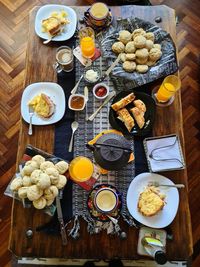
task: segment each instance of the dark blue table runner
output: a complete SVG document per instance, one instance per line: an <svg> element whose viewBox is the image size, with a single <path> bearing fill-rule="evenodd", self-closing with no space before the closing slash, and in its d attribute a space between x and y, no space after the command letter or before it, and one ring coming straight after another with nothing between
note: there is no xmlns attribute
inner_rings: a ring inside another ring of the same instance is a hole
<svg viewBox="0 0 200 267"><path fill-rule="evenodd" d="M68 152L69 144L72 132L71 129L71 124L74 119L74 112L68 108L68 99L71 93L71 91L75 84L75 68L73 71L68 73L62 72L58 74L57 78L57 82L63 89L65 94L66 102L66 109L65 113L63 117L59 122L55 124L55 130L54 151L54 155L65 160L69 162L73 159L73 152ZM134 137L135 155L135 176L143 172L148 172L148 167L146 159L143 145L143 141L144 137L137 136L139 137ZM61 203L63 214L64 222L66 223L73 217L72 210L72 181L68 179L68 182L63 192L63 200L62 198ZM50 234L55 234L59 233L60 229L59 224L57 217L57 211L52 218L49 223L38 227L37 230L46 232ZM72 47L73 45L73 40L71 40L71 45L67 44Z"/></svg>

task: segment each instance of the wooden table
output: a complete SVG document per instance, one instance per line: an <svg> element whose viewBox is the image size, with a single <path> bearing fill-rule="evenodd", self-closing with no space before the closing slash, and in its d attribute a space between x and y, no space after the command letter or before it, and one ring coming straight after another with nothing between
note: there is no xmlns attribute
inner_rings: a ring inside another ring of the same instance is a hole
<svg viewBox="0 0 200 267"><path fill-rule="evenodd" d="M138 259L136 248L138 237L138 231L135 227L130 228L127 224L122 222L123 228L127 232L128 238L125 240L119 240L119 238L114 236L109 236L105 233L90 236L87 232L85 222L81 222L81 236L78 241L70 239L68 245L63 248L60 236L51 236L44 233L39 233L35 231L36 227L43 224L49 220L49 217L42 212L33 208L29 209L24 209L19 201L13 201L12 216L12 223L9 249L16 255L21 257L68 258L81 258L110 259L114 257L118 257L122 259ZM30 14L29 32L28 41L26 65L26 72L24 88L28 85L35 82L47 81L56 82L56 75L52 68L52 64L55 60L55 44L48 45L43 45L41 39L37 37L34 31L34 20L37 9L36 7ZM167 255L170 260L187 260L192 253L192 240L190 216L188 201L187 189L179 190L180 196L180 203L178 212L175 219L171 225L174 237L173 243L168 241L167 246ZM170 33L174 41L176 40L176 28L175 23L174 10L164 6L145 7L139 6L112 7L112 15L123 17L135 16L155 23L155 17L162 16L162 22L158 25ZM157 108L156 119L154 130L154 135L160 135L176 133L180 136L183 148L184 148L184 142L182 125L181 100L179 91L176 96L175 100L171 106L164 108ZM54 125L45 126L45 127L34 126L34 132L33 136L28 136L28 125L21 119L17 166L21 159L25 148L27 144L30 144L52 154L54 145ZM176 183L183 183L187 185L187 174L186 170L162 173L170 178ZM33 229L33 239L27 239L26 235L27 229ZM73 7L79 15L86 10L86 7Z"/></svg>

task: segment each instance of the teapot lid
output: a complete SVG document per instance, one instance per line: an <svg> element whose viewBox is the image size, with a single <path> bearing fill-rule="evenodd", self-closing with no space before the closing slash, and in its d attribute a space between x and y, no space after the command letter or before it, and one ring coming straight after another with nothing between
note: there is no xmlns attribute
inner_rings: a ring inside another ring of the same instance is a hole
<svg viewBox="0 0 200 267"><path fill-rule="evenodd" d="M131 151L131 147L130 142L123 137L123 136L116 134L105 134L99 138L96 143L96 147L100 147L99 148L98 150L101 158L101 166L106 169L111 169L116 170L123 167L128 162L130 155Z"/></svg>

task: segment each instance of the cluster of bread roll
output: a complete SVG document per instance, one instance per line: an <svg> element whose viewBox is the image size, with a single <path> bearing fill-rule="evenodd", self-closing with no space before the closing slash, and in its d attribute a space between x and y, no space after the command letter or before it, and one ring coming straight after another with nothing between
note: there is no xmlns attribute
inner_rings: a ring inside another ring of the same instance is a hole
<svg viewBox="0 0 200 267"><path fill-rule="evenodd" d="M136 71L140 73L144 73L148 71L149 67L154 66L159 59L160 59L162 55L161 46L160 44L155 44L154 42L155 36L154 38L154 33L150 32L146 32L143 28L137 28L132 33L126 30L119 31L119 41L114 43L111 50L117 54L121 54L120 56L123 63L123 69L127 72L132 72Z"/></svg>
<svg viewBox="0 0 200 267"><path fill-rule="evenodd" d="M28 198L33 204L36 209L42 209L49 206L53 203L55 198L58 194L58 190L63 188L67 182L66 176L62 175L68 170L68 163L64 161L61 161L55 164L49 161L46 161L45 158L40 155L35 155L32 159L26 162L24 167L20 172L20 176L16 178L11 182L10 187L11 190L18 193L18 196L22 199Z"/></svg>
<svg viewBox="0 0 200 267"><path fill-rule="evenodd" d="M129 132L131 132L132 129L135 125L135 121L141 130L144 127L145 121L144 115L146 111L146 106L143 101L142 101L139 99L135 100L135 96L134 93L130 93L130 94L123 98L117 102L111 105L112 109L117 113L118 117L118 119L122 121L126 127ZM133 107L128 110L126 107L128 105L132 103L135 106ZM132 114L133 116L133 117L131 116ZM129 112L130 110L130 114Z"/></svg>

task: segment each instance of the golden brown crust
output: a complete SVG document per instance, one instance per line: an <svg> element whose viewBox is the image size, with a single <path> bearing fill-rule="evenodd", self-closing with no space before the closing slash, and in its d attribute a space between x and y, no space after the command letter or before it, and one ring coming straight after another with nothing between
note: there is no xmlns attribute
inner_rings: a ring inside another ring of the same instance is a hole
<svg viewBox="0 0 200 267"><path fill-rule="evenodd" d="M44 26L46 30L49 34L53 36L57 34L60 30L61 24L59 19L55 17L50 17L42 21L43 28Z"/></svg>
<svg viewBox="0 0 200 267"><path fill-rule="evenodd" d="M143 101L142 101L139 99L138 99L134 101L133 102L136 108L137 107L142 113L143 111L143 115L146 111L146 106Z"/></svg>
<svg viewBox="0 0 200 267"><path fill-rule="evenodd" d="M45 101L49 108L49 111L47 115L43 116L43 117L47 118L51 117L54 112L54 104L50 98L46 95L42 93L41 96L44 101Z"/></svg>
<svg viewBox="0 0 200 267"><path fill-rule="evenodd" d="M165 204L164 200L163 199L160 194L159 190L157 190L152 187L147 187L140 195L138 201L138 206L137 204L138 210L142 215L143 215L148 217L156 215L160 210L162 210Z"/></svg>
<svg viewBox="0 0 200 267"><path fill-rule="evenodd" d="M121 109L117 111L118 117L125 125L129 132L131 131L134 125L135 125L134 120L126 108L122 108L124 109Z"/></svg>
<svg viewBox="0 0 200 267"><path fill-rule="evenodd" d="M114 111L117 111L123 108L130 103L135 99L135 97L134 93L132 93L123 98L119 101L115 103L111 106Z"/></svg>
<svg viewBox="0 0 200 267"><path fill-rule="evenodd" d="M141 130L142 127L143 129L144 123L145 125L144 113L140 111L137 107L135 107L131 109L130 110L134 117L136 121L136 122Z"/></svg>

